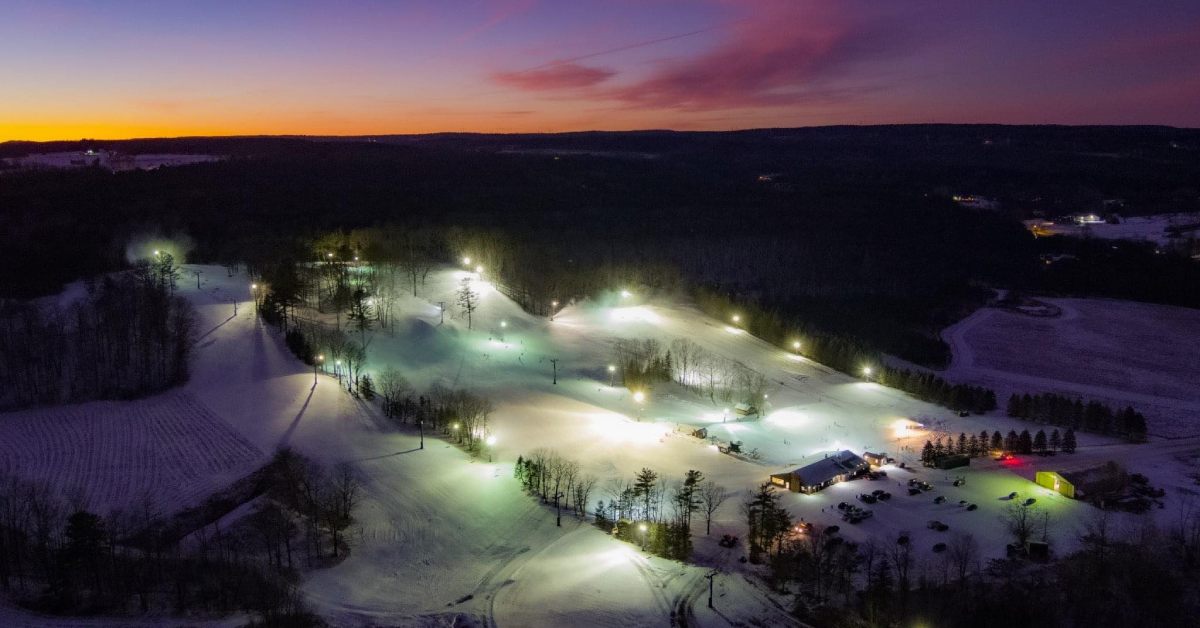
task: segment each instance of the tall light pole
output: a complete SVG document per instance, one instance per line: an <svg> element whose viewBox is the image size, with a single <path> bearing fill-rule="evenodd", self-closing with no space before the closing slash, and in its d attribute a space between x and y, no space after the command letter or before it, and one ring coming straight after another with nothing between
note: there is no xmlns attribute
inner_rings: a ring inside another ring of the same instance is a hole
<svg viewBox="0 0 1200 628"><path fill-rule="evenodd" d="M259 310L258 289L259 287L257 283L252 283L250 286L252 297L255 307L255 313L258 314Z"/></svg>
<svg viewBox="0 0 1200 628"><path fill-rule="evenodd" d="M317 355L314 361L313 366L313 371L314 375L313 386L315 387L317 384L317 370L319 365L323 363L324 358L323 355Z"/></svg>
<svg viewBox="0 0 1200 628"><path fill-rule="evenodd" d="M496 442L496 437L493 435L489 435L486 440L486 443L489 455L489 463L493 461L494 446Z"/></svg>
<svg viewBox="0 0 1200 628"><path fill-rule="evenodd" d="M647 525L644 523L639 524L639 528L641 535L641 548L644 552L646 548L646 543Z"/></svg>
<svg viewBox="0 0 1200 628"><path fill-rule="evenodd" d="M801 342L797 340L792 343L793 350L798 354L801 348Z"/></svg>
<svg viewBox="0 0 1200 628"><path fill-rule="evenodd" d="M633 396L634 401L638 404L638 421L641 421L643 414L645 397L645 393L642 391L636 391Z"/></svg>
<svg viewBox="0 0 1200 628"><path fill-rule="evenodd" d="M559 302L556 300L552 300L551 303L550 321L553 321L555 316L557 307Z"/></svg>
<svg viewBox="0 0 1200 628"><path fill-rule="evenodd" d="M610 365L606 368L610 374L610 388L614 387L615 383L615 375L616 369L615 365Z"/></svg>

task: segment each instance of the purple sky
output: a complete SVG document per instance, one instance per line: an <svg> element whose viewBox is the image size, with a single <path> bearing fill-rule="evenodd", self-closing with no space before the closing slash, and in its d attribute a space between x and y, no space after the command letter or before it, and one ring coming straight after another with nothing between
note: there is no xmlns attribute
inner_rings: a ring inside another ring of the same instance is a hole
<svg viewBox="0 0 1200 628"><path fill-rule="evenodd" d="M718 129L851 123L968 122L1099 124L1142 123L1200 127L1200 1L969 1L641 0L528 0L396 2L104 1L5 0L0 25L0 140L209 134L370 134L445 131L542 131L655 128Z"/></svg>

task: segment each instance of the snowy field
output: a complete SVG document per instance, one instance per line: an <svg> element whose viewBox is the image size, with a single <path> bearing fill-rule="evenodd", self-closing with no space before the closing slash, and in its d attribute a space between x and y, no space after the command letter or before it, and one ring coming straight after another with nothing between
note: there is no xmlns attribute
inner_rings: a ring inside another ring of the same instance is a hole
<svg viewBox="0 0 1200 628"><path fill-rule="evenodd" d="M1149 241L1161 245L1169 244L1172 240L1166 230L1169 226L1182 226L1200 223L1200 214L1194 213L1148 215L1124 218L1120 224L1096 224L1080 225L1072 223L1049 223L1039 220L1026 222L1027 225L1034 224L1041 230L1056 235L1065 235L1079 237L1090 237L1106 239L1124 239Z"/></svg>
<svg viewBox="0 0 1200 628"><path fill-rule="evenodd" d="M129 506L148 498L162 511L169 512L192 505L257 465L263 453L186 392L174 391L135 403L105 401L0 414L0 470L45 482L69 494L80 488L88 506L101 512Z"/></svg>
<svg viewBox="0 0 1200 628"><path fill-rule="evenodd" d="M1146 415L1150 434L1171 437L1200 436L1200 353L1196 347L1200 334L1200 310L1113 300L1083 299L1043 299L1061 309L1062 315L1053 318L1032 316L995 308L983 308L942 333L954 352L951 367L944 373L948 379L985 385L996 390L1002 407L1011 392L1051 392L1100 400L1115 406L1131 405Z"/></svg>
<svg viewBox="0 0 1200 628"><path fill-rule="evenodd" d="M401 299L395 329L371 331L368 371L395 364L420 390L433 383L479 391L496 401L494 462L473 458L433 437L419 450L417 434L393 426L371 405L352 398L328 373L317 376L287 352L277 334L254 319L246 276L227 277L223 267L188 267L203 270L201 290L184 280L179 287L198 306L201 333L192 380L179 391L137 402L104 402L0 415L0 442L6 456L25 456L16 469L68 489L79 485L97 500L115 504L148 489L166 491L177 504L261 463L278 447L290 446L325 462L352 462L363 482L364 500L350 533L351 555L337 566L309 574L303 588L314 608L336 625L554 625L593 626L666 624L671 610L687 614L689 626L792 625L778 598L748 576L754 568L737 562L745 548L724 549L714 542L723 532L745 536L742 492L826 449L883 450L913 465L923 440L934 434L1019 429L1022 423L998 415L964 418L883 387L846 376L773 347L682 304L619 296L567 306L551 321L526 314L481 278L472 280L482 297L471 329L456 315L439 324L438 301L450 302L465 271L435 270L417 298ZM925 527L934 518L976 536L985 555L1001 555L1007 537L1001 518L1009 491L1035 497L1052 513L1058 550L1069 550L1090 507L1057 497L1031 483L1035 462L1009 467L987 460L951 474L967 478L966 486L952 487L950 473L921 470L914 475L935 484L935 492L910 498L898 485L915 474L891 466L888 480L845 483L815 495L784 494L783 501L796 519L839 525L848 539L890 542L903 530L911 533L921 560L936 564L931 547L948 536ZM592 500L607 499L605 484L648 466L673 482L693 467L736 493L716 515L710 538L697 526L694 566L653 558L569 516L558 529L551 510L523 494L511 471L516 457L539 447L552 448L601 479ZM609 386L608 366L616 338L687 338L764 374L772 381L765 420L734 421L723 406L675 385L658 385L639 405L625 388ZM876 516L854 527L836 517L836 504L877 488L891 489L893 500L872 506ZM706 426L720 440L740 439L759 461L721 455L711 443L676 433L675 424ZM1079 461L1155 450L1083 435ZM707 574L716 567L716 613L706 608ZM903 429L909 417L920 417L929 429ZM558 359L558 384L552 383L551 359ZM979 504L973 513L958 506L959 500Z"/></svg>

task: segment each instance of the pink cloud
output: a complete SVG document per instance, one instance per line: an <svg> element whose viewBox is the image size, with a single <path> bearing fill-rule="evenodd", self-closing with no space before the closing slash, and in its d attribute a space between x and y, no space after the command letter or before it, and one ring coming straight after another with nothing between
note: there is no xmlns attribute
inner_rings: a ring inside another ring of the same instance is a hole
<svg viewBox="0 0 1200 628"><path fill-rule="evenodd" d="M794 0L727 1L740 17L720 27L676 34L568 59L525 71L492 74L492 80L504 85L531 91L555 90L594 101L605 100L633 108L705 111L822 102L852 97L862 89L841 82L858 62L882 58L897 47L894 23L885 28L878 21L840 5ZM684 57L669 58L653 64L649 73L617 85L599 85L617 73L613 70L580 65L577 61L721 31L726 35L706 51Z"/></svg>
<svg viewBox="0 0 1200 628"><path fill-rule="evenodd" d="M611 91L609 97L636 106L693 110L712 110L756 106L775 106L826 100L832 93L844 98L850 89L834 86L857 62L879 58L894 47L895 37L893 33L861 18L852 20L838 13L834 5L820 5L788 0L762 0L752 3L751 17L732 23L728 37L711 50L694 57L663 62L647 77Z"/></svg>
<svg viewBox="0 0 1200 628"><path fill-rule="evenodd" d="M568 62L555 64L524 71L493 73L491 77L494 82L526 90L537 91L588 88L597 85L613 76L615 72L609 69L587 66L575 63Z"/></svg>

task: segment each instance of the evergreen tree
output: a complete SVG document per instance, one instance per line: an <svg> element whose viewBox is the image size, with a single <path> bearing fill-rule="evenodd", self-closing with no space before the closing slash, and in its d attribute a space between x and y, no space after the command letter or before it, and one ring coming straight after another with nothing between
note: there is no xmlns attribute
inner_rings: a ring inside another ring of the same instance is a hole
<svg viewBox="0 0 1200 628"><path fill-rule="evenodd" d="M1018 447L1018 436L1015 430L1010 430L1004 440L1004 450L1010 452L1016 452Z"/></svg>
<svg viewBox="0 0 1200 628"><path fill-rule="evenodd" d="M1023 430L1018 437L1018 448L1020 453L1024 454L1028 454L1032 453L1033 447L1032 442L1032 438L1028 430Z"/></svg>
<svg viewBox="0 0 1200 628"><path fill-rule="evenodd" d="M928 439L923 447L920 460L925 464L932 464L932 463L936 456L935 447Z"/></svg>
<svg viewBox="0 0 1200 628"><path fill-rule="evenodd" d="M1062 440L1062 451L1066 453L1074 453L1077 445L1074 429L1068 428L1064 434Z"/></svg>
<svg viewBox="0 0 1200 628"><path fill-rule="evenodd" d="M1040 453L1045 452L1047 448L1047 436L1044 430L1039 429L1034 437L1032 446L1034 451Z"/></svg>
<svg viewBox="0 0 1200 628"><path fill-rule="evenodd" d="M1021 399L1018 395L1014 393L1009 398L1006 411L1006 415L1010 417L1020 417L1022 412L1021 403Z"/></svg>
<svg viewBox="0 0 1200 628"><path fill-rule="evenodd" d="M980 441L978 435L972 434L969 438L967 452L972 458L981 455L982 449L980 445Z"/></svg>
<svg viewBox="0 0 1200 628"><path fill-rule="evenodd" d="M1051 433L1048 440L1048 445L1050 450L1055 452L1059 450L1062 444L1062 438L1059 431L1056 427Z"/></svg>
<svg viewBox="0 0 1200 628"><path fill-rule="evenodd" d="M998 430L993 432L990 441L990 450L997 451L1004 449L1005 441L1000 432Z"/></svg>
<svg viewBox="0 0 1200 628"><path fill-rule="evenodd" d="M633 488L635 498L642 498L644 508L641 518L645 520L652 520L652 511L651 507L656 487L656 483L658 479L658 474L647 468L643 468L635 477Z"/></svg>
<svg viewBox="0 0 1200 628"><path fill-rule="evenodd" d="M965 433L961 433L958 437L955 452L959 454L965 454L969 453L968 445L968 441L967 437Z"/></svg>

